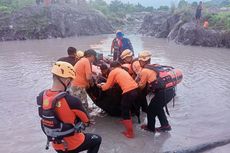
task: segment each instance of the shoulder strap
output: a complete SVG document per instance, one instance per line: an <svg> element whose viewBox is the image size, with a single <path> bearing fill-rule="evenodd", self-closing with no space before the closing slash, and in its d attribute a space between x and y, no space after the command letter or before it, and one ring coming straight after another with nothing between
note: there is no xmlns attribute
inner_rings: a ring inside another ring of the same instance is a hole
<svg viewBox="0 0 230 153"><path fill-rule="evenodd" d="M41 91L37 97L37 105L42 106L43 102L43 96L46 90L43 90L42 93Z"/></svg>
<svg viewBox="0 0 230 153"><path fill-rule="evenodd" d="M52 102L52 109L54 109L55 108L58 101L63 98L67 95L67 92L61 92L57 94L54 98Z"/></svg>

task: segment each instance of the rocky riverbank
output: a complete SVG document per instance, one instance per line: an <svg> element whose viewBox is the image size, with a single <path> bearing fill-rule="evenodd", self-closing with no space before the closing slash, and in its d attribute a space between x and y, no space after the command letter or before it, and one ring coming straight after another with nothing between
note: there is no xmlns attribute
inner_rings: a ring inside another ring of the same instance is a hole
<svg viewBox="0 0 230 153"><path fill-rule="evenodd" d="M61 38L73 36L78 35L87 35L108 34L114 31L111 25L103 14L95 10L90 9L68 4L53 4L48 7L40 6L29 6L17 11L13 12L9 14L3 13L0 12L0 41L16 40L39 39L56 38L61 37Z"/></svg>
<svg viewBox="0 0 230 153"><path fill-rule="evenodd" d="M146 15L144 19L144 21L139 31L139 33L150 36L153 36L159 38L168 38L169 40L173 40L178 43L181 43L185 45L205 46L212 47L225 47L230 48L230 32L222 31L221 30L205 29L201 26L197 26L193 20L192 17L185 13L181 13L173 14L173 15L167 12L154 12L154 13Z"/></svg>

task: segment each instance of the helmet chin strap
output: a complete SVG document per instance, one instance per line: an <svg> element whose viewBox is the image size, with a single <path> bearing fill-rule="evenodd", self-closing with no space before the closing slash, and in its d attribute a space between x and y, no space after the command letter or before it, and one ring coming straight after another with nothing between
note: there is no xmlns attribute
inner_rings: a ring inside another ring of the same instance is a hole
<svg viewBox="0 0 230 153"><path fill-rule="evenodd" d="M68 86L70 83L69 81L68 85L65 85L62 80L58 77L58 79L60 82L64 87L64 91L66 91Z"/></svg>

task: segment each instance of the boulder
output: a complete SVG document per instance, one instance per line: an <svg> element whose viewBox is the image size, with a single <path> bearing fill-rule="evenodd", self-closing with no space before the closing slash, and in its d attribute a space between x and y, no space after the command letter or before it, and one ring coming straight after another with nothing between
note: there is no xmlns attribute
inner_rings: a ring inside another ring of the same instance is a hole
<svg viewBox="0 0 230 153"><path fill-rule="evenodd" d="M69 4L53 4L48 7L40 6L42 5L34 6L29 6L17 11L13 12L10 14L0 15L0 41L9 40L16 40L37 39L41 39L54 38L61 37L61 38L73 36L78 35L84 35L108 34L113 32L113 28L104 15L98 11L92 10L86 8L82 8L78 6Z"/></svg>
<svg viewBox="0 0 230 153"><path fill-rule="evenodd" d="M169 15L168 13L162 12L157 12L159 13L154 12L154 13L149 14L144 17L144 20L139 31L139 33L150 36L153 36L162 37L162 35L166 35L163 33L167 33L167 24L165 24L167 22L167 18ZM161 25L163 25L164 23L164 26Z"/></svg>
<svg viewBox="0 0 230 153"><path fill-rule="evenodd" d="M181 44L188 45L204 46L213 47L222 47L221 45L223 37L223 32L214 30L211 30L205 29L196 25L195 23L191 22L189 23L185 23L184 26L183 24L179 30L178 35L176 39L176 42L183 43Z"/></svg>

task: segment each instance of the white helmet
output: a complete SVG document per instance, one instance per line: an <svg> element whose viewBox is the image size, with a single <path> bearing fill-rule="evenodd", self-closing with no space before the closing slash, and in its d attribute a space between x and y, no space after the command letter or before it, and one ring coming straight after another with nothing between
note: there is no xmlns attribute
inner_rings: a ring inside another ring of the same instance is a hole
<svg viewBox="0 0 230 153"><path fill-rule="evenodd" d="M149 61L147 60L151 59L152 54L151 53L150 51L144 50L145 51L141 51L138 55L138 60L143 61Z"/></svg>
<svg viewBox="0 0 230 153"><path fill-rule="evenodd" d="M133 56L133 52L131 50L127 49L125 50L124 50L120 56L120 57L123 61L126 57L130 57Z"/></svg>

